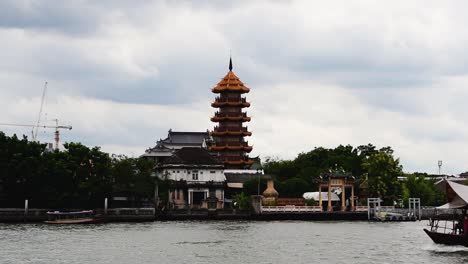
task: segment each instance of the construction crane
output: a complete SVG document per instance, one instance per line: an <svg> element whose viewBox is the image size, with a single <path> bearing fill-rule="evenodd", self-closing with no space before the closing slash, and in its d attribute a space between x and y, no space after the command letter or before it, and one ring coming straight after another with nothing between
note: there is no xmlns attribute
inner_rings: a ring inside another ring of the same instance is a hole
<svg viewBox="0 0 468 264"><path fill-rule="evenodd" d="M35 141L37 137L38 129L40 126L40 122L43 109L47 87L48 82L45 82L41 99L41 102L38 117L37 122L35 128L32 133L32 140Z"/></svg>
<svg viewBox="0 0 468 264"><path fill-rule="evenodd" d="M56 124L55 126L43 125L20 124L6 123L0 123L0 126L8 126L27 127L31 127L37 131L37 129L38 127L43 128L51 128L55 129L54 136L55 134L54 140L55 138L55 149L57 149L59 148L59 144L60 136L59 129L64 129L71 130L72 128L72 126L67 126L59 125L58 119L54 119L53 122L54 120Z"/></svg>

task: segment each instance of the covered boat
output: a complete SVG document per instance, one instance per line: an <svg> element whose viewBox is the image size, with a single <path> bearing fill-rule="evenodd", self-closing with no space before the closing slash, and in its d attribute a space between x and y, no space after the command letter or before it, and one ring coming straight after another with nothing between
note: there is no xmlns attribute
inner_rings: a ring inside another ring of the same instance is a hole
<svg viewBox="0 0 468 264"><path fill-rule="evenodd" d="M94 215L94 212L91 210L85 210L87 211L65 212L55 211L51 212L47 212L48 220L44 223L53 224L91 224L103 222L103 218L98 215Z"/></svg>
<svg viewBox="0 0 468 264"><path fill-rule="evenodd" d="M445 179L443 184L439 185L445 190L447 197L448 203L445 204L437 208L437 212L443 211L448 212L443 214L439 213L434 216L429 222L430 230L424 229L427 235L437 244L454 245L460 245L468 247L468 217L466 213L468 208L468 186L456 183Z"/></svg>

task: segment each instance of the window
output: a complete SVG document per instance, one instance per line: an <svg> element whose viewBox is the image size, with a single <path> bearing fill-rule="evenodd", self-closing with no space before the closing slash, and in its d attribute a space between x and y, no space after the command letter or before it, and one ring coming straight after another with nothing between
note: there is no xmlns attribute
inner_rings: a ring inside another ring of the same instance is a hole
<svg viewBox="0 0 468 264"><path fill-rule="evenodd" d="M203 174L203 171L200 171L200 174Z"/></svg>
<svg viewBox="0 0 468 264"><path fill-rule="evenodd" d="M179 171L176 172L179 173Z"/></svg>
<svg viewBox="0 0 468 264"><path fill-rule="evenodd" d="M194 180L198 180L198 171L192 171L192 179Z"/></svg>
<svg viewBox="0 0 468 264"><path fill-rule="evenodd" d="M175 173L174 169L172 172Z"/></svg>
<svg viewBox="0 0 468 264"><path fill-rule="evenodd" d="M216 171L210 171L211 175L212 174L216 173Z"/></svg>

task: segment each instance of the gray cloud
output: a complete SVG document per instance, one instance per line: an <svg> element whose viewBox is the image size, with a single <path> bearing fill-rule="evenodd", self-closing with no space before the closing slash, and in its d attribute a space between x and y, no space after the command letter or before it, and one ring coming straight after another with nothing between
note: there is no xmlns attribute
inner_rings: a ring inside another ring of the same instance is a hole
<svg viewBox="0 0 468 264"><path fill-rule="evenodd" d="M108 151L134 153L149 147L170 128L202 131L213 126L208 119L215 110L209 106L214 96L210 90L226 73L229 51L233 54L235 72L253 91L247 95L252 102L252 120L254 155L277 155L290 158L315 146L333 147L339 144L366 144L371 142L380 146L393 145L408 170L430 170L437 159L449 160L450 172L460 172L466 163L468 120L464 115L468 70L465 48L468 43L468 34L464 33L466 3L444 3L437 1L394 1L384 4L371 1L201 1L23 1L1 1L0 6L0 79L1 103L8 109L0 114L0 120L29 123L35 119L43 82L49 80L46 108L49 120L56 117L74 126L75 130L63 134L64 140L76 140L92 145L101 145ZM8 133L29 131L9 128ZM49 137L48 132L43 132L44 139Z"/></svg>

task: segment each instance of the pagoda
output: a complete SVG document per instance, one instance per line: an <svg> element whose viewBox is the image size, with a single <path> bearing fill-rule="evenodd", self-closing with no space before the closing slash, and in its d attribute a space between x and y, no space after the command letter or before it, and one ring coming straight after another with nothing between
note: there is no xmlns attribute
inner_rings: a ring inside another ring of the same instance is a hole
<svg viewBox="0 0 468 264"><path fill-rule="evenodd" d="M242 95L250 91L232 71L232 61L230 58L229 67L229 71L225 76L212 90L212 93L219 94L211 105L215 108L219 108L211 119L212 122L219 123L211 133L214 141L210 147L211 151L217 153L220 159L224 164L226 169L244 169L249 168L254 162L246 155L253 149L243 137L251 136L251 132L243 124L251 120L247 113L242 111L244 108L248 108L250 105Z"/></svg>

